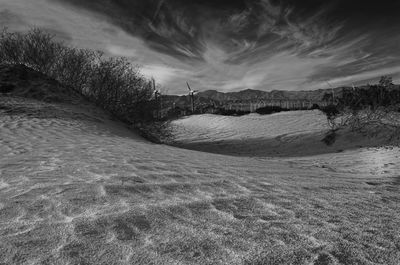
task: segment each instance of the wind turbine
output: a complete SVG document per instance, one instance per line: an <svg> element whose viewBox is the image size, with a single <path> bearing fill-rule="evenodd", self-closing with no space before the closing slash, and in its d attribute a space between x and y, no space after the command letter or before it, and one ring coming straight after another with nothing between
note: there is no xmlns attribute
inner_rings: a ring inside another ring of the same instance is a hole
<svg viewBox="0 0 400 265"><path fill-rule="evenodd" d="M161 94L160 90L156 88L155 79L153 78L151 78L151 83L153 91L153 95L157 105L157 118L160 118L161 99Z"/></svg>
<svg viewBox="0 0 400 265"><path fill-rule="evenodd" d="M186 82L189 92L190 99L191 99L192 112L193 114L195 110L194 101L194 95L199 91L195 90L192 90L188 82Z"/></svg>
<svg viewBox="0 0 400 265"><path fill-rule="evenodd" d="M153 78L151 78L152 86L153 92L154 90L154 94L156 101L161 95L161 94L160 90L156 88L155 79Z"/></svg>

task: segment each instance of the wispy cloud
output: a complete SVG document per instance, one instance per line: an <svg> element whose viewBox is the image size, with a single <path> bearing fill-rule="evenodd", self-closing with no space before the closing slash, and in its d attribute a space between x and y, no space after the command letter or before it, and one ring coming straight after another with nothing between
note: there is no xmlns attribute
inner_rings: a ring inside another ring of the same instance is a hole
<svg viewBox="0 0 400 265"><path fill-rule="evenodd" d="M136 49L134 48L126 47L115 45L110 45L106 47L106 49L110 54L110 55L114 56L130 58L134 58L138 56L138 53Z"/></svg>
<svg viewBox="0 0 400 265"><path fill-rule="evenodd" d="M389 67L377 69L376 70L368 71L356 74L343 76L342 77L338 77L330 80L331 83L336 84L341 84L345 83L349 84L361 81L368 81L384 75L393 75L397 78L399 78L400 76L400 66L392 66L394 67Z"/></svg>
<svg viewBox="0 0 400 265"><path fill-rule="evenodd" d="M183 76L187 76L189 74L186 70L178 69L163 65L144 65L141 70L142 73L147 76L156 78L158 83L163 84L165 84L171 82L172 80L182 78Z"/></svg>
<svg viewBox="0 0 400 265"><path fill-rule="evenodd" d="M400 40L398 31L400 20L395 15L396 5L393 1L383 0L386 8L356 0L350 2L343 0L334 0L327 3L320 1L289 1L255 0L213 1L156 0L140 1L88 0L84 1L70 0L1 0L0 13L0 24L18 30L24 30L32 26L42 27L54 33L62 40L79 47L101 50L112 56L123 56L143 66L143 74L154 77L163 85L170 88L170 93L186 93L185 81L190 80L197 89L238 90L248 88L268 90L279 89L292 90L324 88L328 79L337 86L373 79L383 74L390 74L397 78L400 69L398 44ZM364 3L363 13L358 12L358 5Z"/></svg>

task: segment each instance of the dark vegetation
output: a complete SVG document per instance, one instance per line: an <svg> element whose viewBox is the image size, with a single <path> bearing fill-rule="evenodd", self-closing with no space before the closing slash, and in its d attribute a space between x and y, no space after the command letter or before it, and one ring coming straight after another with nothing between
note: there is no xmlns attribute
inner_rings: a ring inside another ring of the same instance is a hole
<svg viewBox="0 0 400 265"><path fill-rule="evenodd" d="M383 76L378 84L374 85L369 85L365 88L343 89L342 97L339 100L338 104L340 108L349 108L354 111L363 110L361 109L370 108L374 110L381 108L391 109L399 111L400 97L400 89L395 87L391 80L391 77Z"/></svg>
<svg viewBox="0 0 400 265"><path fill-rule="evenodd" d="M28 72L24 67L30 68L43 75L60 83L63 87L68 88L69 93L77 93L109 112L122 121L134 124L152 120L156 103L152 99L154 92L154 87L151 82L141 75L138 66L131 63L124 58L115 58L107 57L101 52L69 47L63 43L54 40L54 36L39 29L33 29L26 33L10 32L5 29L0 33L0 64L4 66L17 66L21 73ZM16 88L12 83L3 80L0 89L0 93L10 93Z"/></svg>
<svg viewBox="0 0 400 265"><path fill-rule="evenodd" d="M261 115L271 114L284 111L289 111L289 109L278 107L280 106L265 106L267 107L260 108L256 110L256 114L257 113Z"/></svg>
<svg viewBox="0 0 400 265"><path fill-rule="evenodd" d="M216 114L226 116L241 116L250 114L250 111L235 110L231 110L222 108L220 108L213 114Z"/></svg>
<svg viewBox="0 0 400 265"><path fill-rule="evenodd" d="M83 98L79 93L64 86L57 81L45 75L22 64L14 65L0 65L0 93L14 96L31 98L47 102L63 102L68 103L77 102Z"/></svg>
<svg viewBox="0 0 400 265"><path fill-rule="evenodd" d="M256 113L260 115L267 115L282 112L289 111L306 110L310 110L309 108L301 109L291 109L285 108L278 106L267 106L256 109L255 112ZM250 111L236 110L232 110L221 108L219 108L214 114L229 116L240 116L247 115L251 113ZM316 104L314 104L311 109L320 109L320 107Z"/></svg>
<svg viewBox="0 0 400 265"><path fill-rule="evenodd" d="M361 87L347 88L343 88L341 95L335 98L327 92L326 98L332 98L332 104L320 109L326 115L328 123L331 129L323 141L329 145L335 142L336 131L342 128L348 127L353 131L363 132L366 133L374 126L386 127L388 129L393 129L396 134L399 132L400 96L400 88L394 85L390 76L382 76L378 84Z"/></svg>
<svg viewBox="0 0 400 265"><path fill-rule="evenodd" d="M205 108L201 110L198 109L194 114L199 114L210 113L218 115L229 116L242 116L247 115L252 113L251 111L245 110L230 109L219 106L220 107L211 107L212 111L209 111L209 110ZM292 109L284 108L277 106L267 106L256 109L255 112L256 113L260 115L266 115L287 111L307 110L311 110L309 109L311 108L299 109ZM319 109L318 105L314 104L314 105L311 109Z"/></svg>

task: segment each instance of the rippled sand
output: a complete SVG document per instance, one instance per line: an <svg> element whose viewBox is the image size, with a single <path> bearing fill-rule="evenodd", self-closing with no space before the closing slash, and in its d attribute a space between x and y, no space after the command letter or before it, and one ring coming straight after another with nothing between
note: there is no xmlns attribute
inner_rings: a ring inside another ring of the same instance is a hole
<svg viewBox="0 0 400 265"><path fill-rule="evenodd" d="M284 112L268 115L253 114L241 116L225 116L209 114L190 116L174 121L173 125L180 128L178 137L184 137L193 142L210 140L220 140L224 139L231 140L251 138L271 138L284 135L297 135L318 132L328 129L325 115L317 110L312 111L300 111Z"/></svg>
<svg viewBox="0 0 400 265"><path fill-rule="evenodd" d="M34 101L1 98L0 103L12 105L16 111L0 109L0 264L400 264L400 175L400 150L395 148L363 149L348 152L310 157L278 159L235 157L186 150L148 143L95 108L47 104Z"/></svg>
<svg viewBox="0 0 400 265"><path fill-rule="evenodd" d="M388 137L384 131L380 132L372 138L358 133L347 131L339 131L333 145L328 146L322 141L330 130L325 116L320 110L298 111L284 112L268 115L252 114L240 117L215 115L210 114L189 116L171 122L169 127L172 138L170 144L176 146L194 150L230 155L242 156L271 157L283 156L287 157L306 156L328 153L341 152L345 150L357 149L361 147L370 147L386 145Z"/></svg>

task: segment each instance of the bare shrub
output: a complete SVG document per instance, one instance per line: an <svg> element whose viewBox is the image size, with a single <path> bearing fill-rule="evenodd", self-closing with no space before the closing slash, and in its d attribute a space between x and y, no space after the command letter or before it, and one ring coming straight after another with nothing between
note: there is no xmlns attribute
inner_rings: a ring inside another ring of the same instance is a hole
<svg viewBox="0 0 400 265"><path fill-rule="evenodd" d="M352 131L362 132L367 130L367 127L376 126L399 126L399 116L398 118L400 99L400 90L393 85L391 77L384 76L380 78L379 85L369 85L363 88L344 89L342 98L339 99L340 114L348 117L347 125L349 125Z"/></svg>
<svg viewBox="0 0 400 265"><path fill-rule="evenodd" d="M399 131L400 125L400 88L392 83L392 78L384 75L380 80L378 85L369 85L365 87L352 89L344 88L341 97L337 99L337 104L328 106L322 109L327 118L328 124L331 129L324 140L328 144L333 143L335 138L335 132L342 128L348 128L354 132L359 132L368 135L373 135L376 128L384 129L388 132L394 134Z"/></svg>
<svg viewBox="0 0 400 265"><path fill-rule="evenodd" d="M33 29L26 34L16 33L11 33L4 29L1 34L0 51L0 58L2 62L13 64L23 64L36 70L43 73L48 74L62 52L64 48L62 44L54 41L53 36L38 29Z"/></svg>
<svg viewBox="0 0 400 265"><path fill-rule="evenodd" d="M84 49L80 49L68 48L66 46L58 57L58 59L55 64L49 75L50 76L58 80L62 83L67 85L79 92L87 96L89 93L87 85L91 77L92 67L93 69L93 63L97 57L97 53L93 51Z"/></svg>
<svg viewBox="0 0 400 265"><path fill-rule="evenodd" d="M11 64L23 64L48 76L75 90L124 121L131 122L146 120L151 120L154 107L152 97L154 88L151 82L140 74L140 68L124 58L112 58L104 56L102 52L73 48L54 40L54 36L39 29L33 29L26 33L12 33L4 29L0 36L0 63Z"/></svg>
<svg viewBox="0 0 400 265"><path fill-rule="evenodd" d="M346 125L348 118L346 114L340 111L338 107L334 105L329 105L321 109L321 111L326 115L327 119L328 126L329 126L331 131L335 131L341 128Z"/></svg>
<svg viewBox="0 0 400 265"><path fill-rule="evenodd" d="M22 35L17 33L12 33L8 32L6 28L4 28L1 33L0 38L0 62L2 63L21 64L23 61L22 50L22 44L23 42Z"/></svg>

